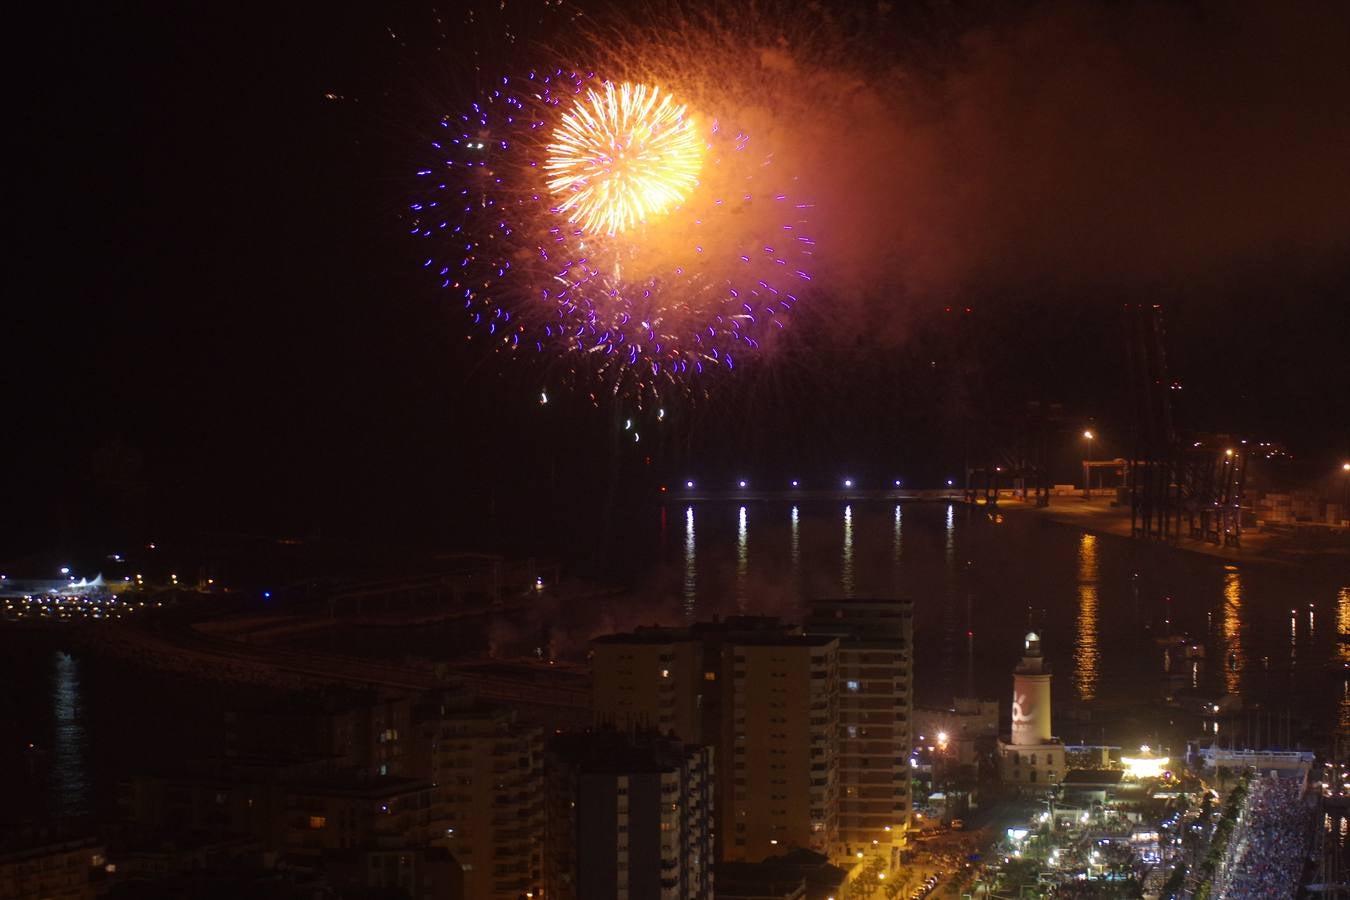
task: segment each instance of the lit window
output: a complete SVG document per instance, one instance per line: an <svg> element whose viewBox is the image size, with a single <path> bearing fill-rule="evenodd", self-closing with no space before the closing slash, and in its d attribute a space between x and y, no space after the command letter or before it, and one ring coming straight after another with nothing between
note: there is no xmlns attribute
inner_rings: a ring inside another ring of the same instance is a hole
<svg viewBox="0 0 1350 900"><path fill-rule="evenodd" d="M309 816L309 828L313 830L318 830L326 827L326 817L322 816Z"/></svg>
<svg viewBox="0 0 1350 900"><path fill-rule="evenodd" d="M704 676L705 681L715 681L717 677L716 671L705 671Z"/></svg>
<svg viewBox="0 0 1350 900"><path fill-rule="evenodd" d="M846 688L851 692L856 692L860 690L860 682L856 680L848 680L846 683Z"/></svg>

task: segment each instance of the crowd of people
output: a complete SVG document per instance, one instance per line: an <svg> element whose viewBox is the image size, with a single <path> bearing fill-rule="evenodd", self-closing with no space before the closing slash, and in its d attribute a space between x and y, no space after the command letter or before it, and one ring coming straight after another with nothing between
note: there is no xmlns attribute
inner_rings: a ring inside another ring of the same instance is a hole
<svg viewBox="0 0 1350 900"><path fill-rule="evenodd" d="M1299 888L1311 844L1313 813L1303 796L1303 786L1300 781L1269 776L1254 780L1228 847L1227 853L1216 875L1214 896L1228 900L1280 900L1294 897Z"/></svg>

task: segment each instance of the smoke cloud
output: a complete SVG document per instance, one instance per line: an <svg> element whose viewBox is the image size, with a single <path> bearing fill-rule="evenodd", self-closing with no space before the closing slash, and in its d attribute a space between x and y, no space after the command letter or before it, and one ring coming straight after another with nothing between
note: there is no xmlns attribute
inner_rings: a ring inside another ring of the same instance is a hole
<svg viewBox="0 0 1350 900"><path fill-rule="evenodd" d="M1350 9L1344 4L1049 4L1036 7L1015 23L966 31L955 56L939 74L916 78L901 65L861 87L855 78L835 74L843 86L826 123L834 162L821 168L836 201L829 230L837 272L886 272L885 290L893 297L939 297L1031 287L1112 296L1134 290L1219 290L1274 271L1315 273L1345 263L1350 243ZM782 65L774 52L766 64Z"/></svg>

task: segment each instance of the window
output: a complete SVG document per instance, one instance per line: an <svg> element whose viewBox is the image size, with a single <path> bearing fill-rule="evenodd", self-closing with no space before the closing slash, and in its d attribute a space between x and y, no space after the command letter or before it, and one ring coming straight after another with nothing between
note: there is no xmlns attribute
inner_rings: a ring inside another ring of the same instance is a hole
<svg viewBox="0 0 1350 900"><path fill-rule="evenodd" d="M308 822L308 827L312 830L318 830L326 828L326 816L310 816Z"/></svg>
<svg viewBox="0 0 1350 900"><path fill-rule="evenodd" d="M717 675L715 671L705 671L703 676L705 681L716 681Z"/></svg>
<svg viewBox="0 0 1350 900"><path fill-rule="evenodd" d="M856 680L846 680L846 689L851 692L858 692L860 689L860 682Z"/></svg>

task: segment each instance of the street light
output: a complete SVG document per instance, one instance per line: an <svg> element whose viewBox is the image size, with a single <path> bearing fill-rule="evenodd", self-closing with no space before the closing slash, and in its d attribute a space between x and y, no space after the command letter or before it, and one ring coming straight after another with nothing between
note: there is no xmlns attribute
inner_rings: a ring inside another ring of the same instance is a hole
<svg viewBox="0 0 1350 900"><path fill-rule="evenodd" d="M1347 461L1342 464L1341 469L1343 473L1347 476L1343 491L1344 495L1343 507L1341 517L1344 518L1350 518L1350 461Z"/></svg>
<svg viewBox="0 0 1350 900"><path fill-rule="evenodd" d="M1088 444L1087 460L1084 465L1085 483L1085 499L1091 496L1091 468L1093 440L1095 439L1095 435L1093 431L1089 429L1083 432L1083 437L1087 440Z"/></svg>

